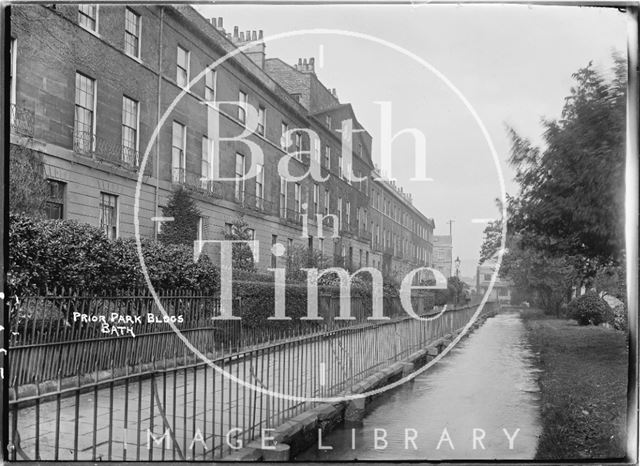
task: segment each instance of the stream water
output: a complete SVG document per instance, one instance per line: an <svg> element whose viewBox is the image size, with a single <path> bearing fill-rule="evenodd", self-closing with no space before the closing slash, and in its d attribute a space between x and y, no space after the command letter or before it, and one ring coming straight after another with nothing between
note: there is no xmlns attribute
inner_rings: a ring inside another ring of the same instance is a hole
<svg viewBox="0 0 640 466"><path fill-rule="evenodd" d="M533 459L540 430L538 402L539 396L533 355L527 343L526 330L518 312L500 313L489 319L469 337L464 339L440 362L410 382L390 393L383 395L372 402L361 425L354 427L340 427L322 438L320 449L318 444L297 456L296 460L304 461L325 460L363 460L518 459Z"/></svg>

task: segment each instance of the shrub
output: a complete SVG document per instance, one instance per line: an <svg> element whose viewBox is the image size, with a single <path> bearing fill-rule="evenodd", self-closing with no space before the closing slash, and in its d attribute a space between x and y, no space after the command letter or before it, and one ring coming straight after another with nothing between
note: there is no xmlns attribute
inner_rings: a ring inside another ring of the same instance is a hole
<svg viewBox="0 0 640 466"><path fill-rule="evenodd" d="M288 328L292 323L307 314L307 290L306 286L288 284L285 289L285 311L287 317L292 317L292 321L269 321L268 317L274 316L274 282L242 282L234 281L233 286L233 314L242 317L243 326L250 328L261 328L266 326L276 329Z"/></svg>
<svg viewBox="0 0 640 466"><path fill-rule="evenodd" d="M232 246L232 272L234 278L247 273L256 272L253 254L249 245L235 242ZM253 235L252 230L244 219L243 215L240 215L232 222L230 230L221 230L225 241L250 241Z"/></svg>
<svg viewBox="0 0 640 466"><path fill-rule="evenodd" d="M159 241L165 244L179 244L192 247L198 235L198 224L201 214L194 201L190 196L188 191L182 187L174 191L168 200L167 206L163 208L163 216L173 218L173 221L165 222L162 227L162 231L158 236Z"/></svg>
<svg viewBox="0 0 640 466"><path fill-rule="evenodd" d="M21 296L44 294L56 288L73 289L85 292L105 292L117 289L127 289L145 286L135 240L131 238L125 239L109 240L101 229L74 221L50 220L36 220L20 214L11 214L9 228L9 266L7 281L10 295ZM217 289L219 284L219 271L206 256L202 255L198 262L193 262L193 251L191 247L182 245L164 245L158 242L142 240L142 249L149 278L156 289L169 289L182 288L206 290Z"/></svg>
<svg viewBox="0 0 640 466"><path fill-rule="evenodd" d="M624 331L627 330L628 324L627 308L624 302L617 298L613 296L605 294L602 298L608 305L611 309L611 317L608 323L610 323L615 329Z"/></svg>
<svg viewBox="0 0 640 466"><path fill-rule="evenodd" d="M307 285L300 283L287 283L285 290L285 311L287 317L292 317L290 321L282 321L268 320L274 313L274 285L272 281L267 282L251 281L233 281L233 315L242 317L243 327L260 329L268 327L277 330L295 328L300 322L300 318L307 316ZM319 316L324 318L319 324L328 323L339 314L338 298L341 291L336 282L328 280L318 286L318 294L319 298L318 309ZM355 286L351 290L352 304L351 315L361 322L372 314L371 290L364 288L354 279ZM394 316L399 314L391 304L399 305L399 301L385 298L383 302L385 316ZM427 299L426 304L430 305Z"/></svg>
<svg viewBox="0 0 640 466"><path fill-rule="evenodd" d="M568 310L569 317L577 321L579 325L598 325L611 320L611 310L607 303L594 291L590 291L574 299L569 303Z"/></svg>
<svg viewBox="0 0 640 466"><path fill-rule="evenodd" d="M623 301L626 301L626 273L624 266L617 266L609 265L598 269L593 280L593 285L599 293L605 293Z"/></svg>
<svg viewBox="0 0 640 466"><path fill-rule="evenodd" d="M323 269L329 267L329 260L319 250L315 249L310 250L307 246L297 244L287 248L286 254L286 277L288 281L293 281L306 282L307 278L307 274L301 269L306 268L312 268Z"/></svg>
<svg viewBox="0 0 640 466"><path fill-rule="evenodd" d="M24 294L42 293L51 288L58 287L86 289L103 283L104 275L103 264L110 254L110 242L100 229L73 221L40 221L18 214L11 214L9 229L9 261L8 284L10 292Z"/></svg>

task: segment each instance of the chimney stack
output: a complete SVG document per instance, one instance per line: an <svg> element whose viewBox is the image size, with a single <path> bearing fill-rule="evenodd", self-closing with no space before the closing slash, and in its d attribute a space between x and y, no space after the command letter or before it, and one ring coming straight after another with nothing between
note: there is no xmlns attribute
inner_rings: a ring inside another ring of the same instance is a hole
<svg viewBox="0 0 640 466"><path fill-rule="evenodd" d="M245 46L249 43L253 43L251 46L243 50L243 54L245 55L261 68L264 69L265 59L265 51L266 47L263 41L263 30L249 30L240 32L238 26L234 26L234 30L233 35L226 35L237 47Z"/></svg>
<svg viewBox="0 0 640 466"><path fill-rule="evenodd" d="M306 58L299 58L298 61L297 66L296 64L295 68L297 71L306 73L310 72L311 73L315 73L315 58L312 57L308 59Z"/></svg>
<svg viewBox="0 0 640 466"><path fill-rule="evenodd" d="M224 35L227 36L227 34L223 26L223 18L221 17L211 17L213 18L209 18L209 20L210 24L218 30Z"/></svg>

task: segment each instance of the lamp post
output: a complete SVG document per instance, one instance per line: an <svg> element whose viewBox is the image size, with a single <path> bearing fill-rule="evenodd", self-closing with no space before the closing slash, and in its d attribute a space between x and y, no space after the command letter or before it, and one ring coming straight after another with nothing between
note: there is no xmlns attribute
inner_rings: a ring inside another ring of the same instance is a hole
<svg viewBox="0 0 640 466"><path fill-rule="evenodd" d="M458 305L459 297L459 291L457 287L458 287L459 281L459 271L461 260L460 262L459 256L458 256L455 261L456 273L455 275L457 279L455 284L456 288L455 295L455 303L456 307Z"/></svg>

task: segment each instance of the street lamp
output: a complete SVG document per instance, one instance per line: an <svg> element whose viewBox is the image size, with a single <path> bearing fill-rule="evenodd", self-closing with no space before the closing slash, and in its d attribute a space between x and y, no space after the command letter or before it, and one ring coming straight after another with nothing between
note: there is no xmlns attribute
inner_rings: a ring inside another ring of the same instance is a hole
<svg viewBox="0 0 640 466"><path fill-rule="evenodd" d="M460 292L458 288L459 282L459 271L461 260L460 262L459 255L454 262L455 262L456 271L456 275L455 275L458 280L456 280L455 287L455 303L456 307L458 305L459 297L459 292Z"/></svg>

